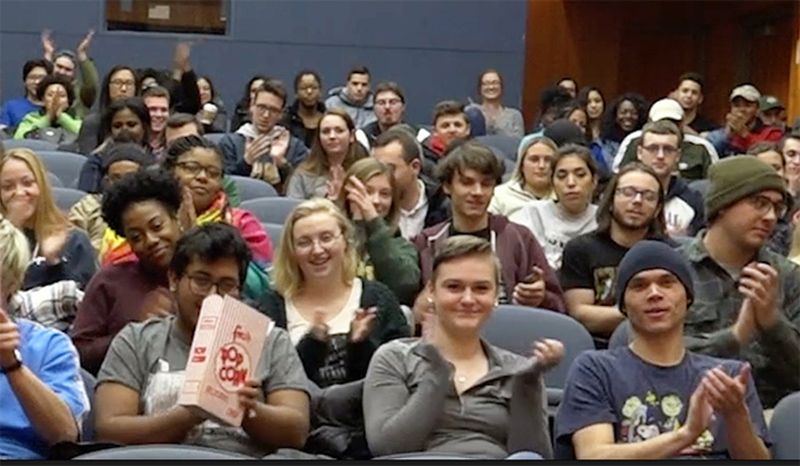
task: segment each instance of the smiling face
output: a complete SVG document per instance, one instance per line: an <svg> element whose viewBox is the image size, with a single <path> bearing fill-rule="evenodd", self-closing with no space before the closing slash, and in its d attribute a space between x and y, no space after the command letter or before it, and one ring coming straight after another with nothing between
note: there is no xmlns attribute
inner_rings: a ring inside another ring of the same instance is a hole
<svg viewBox="0 0 800 466"><path fill-rule="evenodd" d="M783 146L783 150L782 154L784 158L786 174L791 177L800 176L800 138L792 137L787 138Z"/></svg>
<svg viewBox="0 0 800 466"><path fill-rule="evenodd" d="M378 174L368 179L364 184L368 195L372 204L381 218L386 217L390 210L392 205L393 195L391 181L383 174Z"/></svg>
<svg viewBox="0 0 800 466"><path fill-rule="evenodd" d="M624 304L632 327L639 333L650 335L662 334L666 332L681 330L687 314L688 302L686 290L678 278L670 272L662 269L654 269L640 272L632 277L625 290L624 299Z"/></svg>
<svg viewBox="0 0 800 466"><path fill-rule="evenodd" d="M479 335L481 329L490 316L498 298L498 288L495 262L491 254L476 254L456 258L438 266L435 279L432 283L432 297L438 325L451 335Z"/></svg>
<svg viewBox="0 0 800 466"><path fill-rule="evenodd" d="M616 122L620 129L622 129L626 134L634 130L638 121L639 115L638 111L633 103L629 100L625 100L617 107L616 118Z"/></svg>
<svg viewBox="0 0 800 466"><path fill-rule="evenodd" d="M489 101L493 101L501 98L503 89L502 86L502 82L500 76L494 72L488 72L483 75L480 82L480 94L483 99Z"/></svg>
<svg viewBox="0 0 800 466"><path fill-rule="evenodd" d="M335 115L327 115L321 119L319 126L319 132L320 142L324 151L328 156L333 155L342 155L348 152L350 146L355 140L355 136L354 131L350 131L345 120L341 116Z"/></svg>
<svg viewBox="0 0 800 466"><path fill-rule="evenodd" d="M470 133L470 126L466 116L462 113L457 114L447 114L439 116L436 120L434 126L434 133L444 144L446 148L454 141L468 138Z"/></svg>
<svg viewBox="0 0 800 466"><path fill-rule="evenodd" d="M625 229L636 230L648 227L659 213L658 199L661 188L660 182L648 173L636 170L624 174L620 178L613 196L612 217L617 226Z"/></svg>
<svg viewBox="0 0 800 466"><path fill-rule="evenodd" d="M180 236L180 228L178 222L161 203L154 199L130 204L122 214L123 234L142 265L149 269L160 271L166 271L172 258L177 241Z"/></svg>
<svg viewBox="0 0 800 466"><path fill-rule="evenodd" d="M164 97L151 96L144 99L144 102L150 115L151 123L151 129L153 133L160 134L165 129L167 120L169 116L169 100Z"/></svg>
<svg viewBox="0 0 800 466"><path fill-rule="evenodd" d="M305 280L341 277L344 264L344 257L347 246L342 230L336 218L331 214L324 212L317 212L297 220L292 229L292 237L294 253L294 258Z"/></svg>
<svg viewBox="0 0 800 466"><path fill-rule="evenodd" d="M38 85L41 80L48 75L47 70L43 67L37 66L32 68L26 76L24 81L27 94L31 97L35 97Z"/></svg>
<svg viewBox="0 0 800 466"><path fill-rule="evenodd" d="M586 107L587 115L590 119L595 120L601 118L604 110L604 104L603 99L600 93L596 90L593 90L588 93L587 98L587 102Z"/></svg>
<svg viewBox="0 0 800 466"><path fill-rule="evenodd" d="M197 85L200 95L200 102L201 106L211 101L213 97L211 87L211 85L206 78L201 78L197 80Z"/></svg>
<svg viewBox="0 0 800 466"><path fill-rule="evenodd" d="M689 111L697 108L702 103L703 99L702 89L699 83L688 79L681 82L677 90L677 99L682 108L686 111Z"/></svg>
<svg viewBox="0 0 800 466"><path fill-rule="evenodd" d="M554 168L553 185L560 205L569 213L575 215L583 213L589 205L597 182L586 162L580 157L576 155L562 157Z"/></svg>
<svg viewBox="0 0 800 466"><path fill-rule="evenodd" d="M40 195L40 187L32 170L24 161L14 158L9 158L0 170L0 200L8 218L19 228L25 227L32 228L34 223Z"/></svg>
<svg viewBox="0 0 800 466"><path fill-rule="evenodd" d="M474 169L467 168L462 171L456 170L451 181L444 184L444 191L449 195L451 200L453 213L472 219L477 219L486 215L495 185L495 181L491 176L483 174Z"/></svg>
<svg viewBox="0 0 800 466"><path fill-rule="evenodd" d="M68 57L63 55L57 58L56 58L53 64L53 74L62 76L70 80L74 79L75 67L75 62Z"/></svg>

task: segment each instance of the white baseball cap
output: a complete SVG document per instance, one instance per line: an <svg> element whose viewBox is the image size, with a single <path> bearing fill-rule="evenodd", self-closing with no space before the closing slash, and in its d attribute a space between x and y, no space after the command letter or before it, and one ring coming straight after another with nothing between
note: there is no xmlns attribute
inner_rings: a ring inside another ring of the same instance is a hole
<svg viewBox="0 0 800 466"><path fill-rule="evenodd" d="M746 84L734 88L730 96L730 101L732 101L737 97L741 97L748 101L758 103L761 95L756 87L752 85Z"/></svg>
<svg viewBox="0 0 800 466"><path fill-rule="evenodd" d="M654 103L649 110L649 120L653 122L665 119L674 120L680 122L684 116L684 110L676 100L669 98L664 98Z"/></svg>

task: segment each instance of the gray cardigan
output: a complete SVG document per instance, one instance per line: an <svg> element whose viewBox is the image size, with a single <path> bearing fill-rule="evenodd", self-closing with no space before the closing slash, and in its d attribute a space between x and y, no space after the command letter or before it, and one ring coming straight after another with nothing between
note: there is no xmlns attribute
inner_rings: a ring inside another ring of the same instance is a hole
<svg viewBox="0 0 800 466"><path fill-rule="evenodd" d="M517 451L533 451L547 458L553 458L549 434L546 408L546 394L540 366L523 357L482 342L489 361L489 372L474 385L459 395L452 381L452 368L435 347L416 338L392 340L381 346L373 356L365 379L363 405L367 441L374 456L413 452L432 452L458 454L487 458L504 458Z"/></svg>

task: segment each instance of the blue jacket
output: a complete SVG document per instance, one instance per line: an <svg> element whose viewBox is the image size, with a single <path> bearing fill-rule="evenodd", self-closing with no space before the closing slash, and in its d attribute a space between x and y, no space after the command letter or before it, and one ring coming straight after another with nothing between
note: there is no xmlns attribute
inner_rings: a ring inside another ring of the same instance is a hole
<svg viewBox="0 0 800 466"><path fill-rule="evenodd" d="M18 98L7 101L0 112L0 126L6 126L10 128L16 128L28 113L33 112L37 112L43 108L34 104L25 98Z"/></svg>
<svg viewBox="0 0 800 466"><path fill-rule="evenodd" d="M55 265L46 264L44 258L38 254L38 248L32 231L25 231L33 249L32 260L27 270L22 289L25 290L66 280L72 280L78 283L81 289L85 289L89 281L97 270L96 257L95 251L88 237L81 229L74 228L70 232L61 253L61 262Z"/></svg>

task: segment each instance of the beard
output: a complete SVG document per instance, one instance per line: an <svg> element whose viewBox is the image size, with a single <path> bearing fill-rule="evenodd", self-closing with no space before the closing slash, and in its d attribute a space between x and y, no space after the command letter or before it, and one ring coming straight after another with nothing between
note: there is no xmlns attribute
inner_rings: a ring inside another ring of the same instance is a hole
<svg viewBox="0 0 800 466"><path fill-rule="evenodd" d="M612 207L611 214L613 219L618 226L624 230L638 230L648 228L655 218L655 213L651 214L650 216L637 221L631 221L625 218L623 214L618 211L617 209Z"/></svg>

